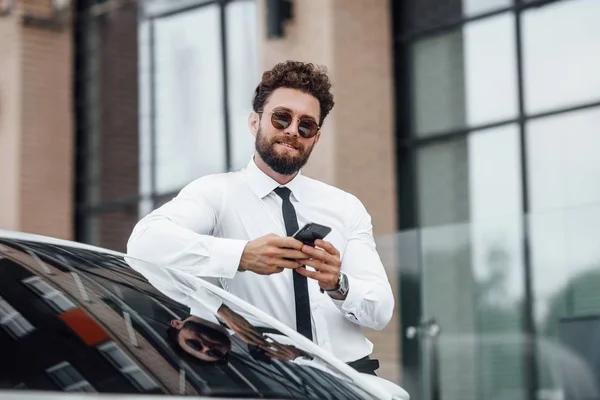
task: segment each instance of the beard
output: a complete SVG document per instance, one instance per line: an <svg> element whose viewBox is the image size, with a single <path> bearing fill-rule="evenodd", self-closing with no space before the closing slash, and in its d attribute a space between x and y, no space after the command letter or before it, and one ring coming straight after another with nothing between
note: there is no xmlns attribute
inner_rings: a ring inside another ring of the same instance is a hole
<svg viewBox="0 0 600 400"><path fill-rule="evenodd" d="M259 127L256 138L255 145L256 150L264 162L275 172L282 175L292 175L300 170L307 162L314 146L314 141L307 150L304 145L291 137L287 136L274 137L270 140L264 136L260 127ZM281 154L276 151L275 146L278 143L291 145L299 151L297 155L290 154L286 152Z"/></svg>

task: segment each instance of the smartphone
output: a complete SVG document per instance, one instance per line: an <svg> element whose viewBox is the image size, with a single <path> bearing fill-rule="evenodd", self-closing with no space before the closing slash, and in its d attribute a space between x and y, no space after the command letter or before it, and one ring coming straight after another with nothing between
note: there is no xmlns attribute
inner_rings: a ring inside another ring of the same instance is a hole
<svg viewBox="0 0 600 400"><path fill-rule="evenodd" d="M293 236L296 239L306 244L315 247L314 241L318 239L323 239L331 232L331 228L323 225L311 222L307 224L296 232Z"/></svg>

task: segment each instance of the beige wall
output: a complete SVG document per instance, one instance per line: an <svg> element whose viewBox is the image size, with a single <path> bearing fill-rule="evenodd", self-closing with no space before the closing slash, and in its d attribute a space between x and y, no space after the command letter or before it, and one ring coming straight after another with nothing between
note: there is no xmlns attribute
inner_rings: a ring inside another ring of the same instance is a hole
<svg viewBox="0 0 600 400"><path fill-rule="evenodd" d="M0 18L0 68L0 228L9 229L17 229L19 225L19 196L18 189L20 143L21 123L20 125L21 103L20 83L21 79L20 63L21 55L21 29L15 18Z"/></svg>
<svg viewBox="0 0 600 400"><path fill-rule="evenodd" d="M389 0L310 0L294 1L294 18L286 23L284 38L267 40L265 28L265 0L258 0L259 50L262 70L269 68L279 61L290 59L309 61L327 66L334 85L335 107L324 123L323 135L306 168L305 173L357 195L363 202L372 216L375 232L380 235L396 231L396 193L394 147L392 51L391 17Z"/></svg>
<svg viewBox="0 0 600 400"><path fill-rule="evenodd" d="M7 185L8 190L2 189L3 194L0 198L0 228L12 229L64 238L72 238L72 217L74 138L72 115L72 33L69 22L62 31L53 31L22 24L23 14L46 16L50 13L50 0L20 0L11 16L0 19L0 53L2 57L0 64L0 100L2 107L0 114L0 127L1 185Z"/></svg>
<svg viewBox="0 0 600 400"><path fill-rule="evenodd" d="M327 65L334 87L335 107L324 123L323 135L305 170L306 174L353 193L364 203L372 218L379 251L384 263L397 300L394 318L383 331L366 331L367 335L375 344L374 357L380 359L379 375L396 382L400 382L399 298L395 251L396 211L396 190L394 138L391 6L388 0L294 0L293 20L286 22L284 38L267 40L265 25L266 12L264 0L258 0L259 48L262 71L287 58Z"/></svg>

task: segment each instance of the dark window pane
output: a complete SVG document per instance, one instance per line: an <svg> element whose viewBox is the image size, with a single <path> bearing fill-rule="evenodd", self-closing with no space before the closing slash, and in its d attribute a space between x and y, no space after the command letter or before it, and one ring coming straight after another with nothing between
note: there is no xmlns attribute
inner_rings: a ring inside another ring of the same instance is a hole
<svg viewBox="0 0 600 400"><path fill-rule="evenodd" d="M126 207L122 207L116 211L99 212L87 215L90 229L88 243L116 251L125 251L127 242L132 231L139 218L137 211L137 204Z"/></svg>
<svg viewBox="0 0 600 400"><path fill-rule="evenodd" d="M520 202L520 147L517 127L514 124L471 134L465 138L428 145L420 148L417 153L419 214L421 226L441 225L518 215L521 209Z"/></svg>
<svg viewBox="0 0 600 400"><path fill-rule="evenodd" d="M83 168L77 171L77 184L81 189L82 197L78 200L85 205L90 206L138 195L139 185L138 83L138 52L137 31L138 15L136 7L127 7L114 11L118 17L118 22L101 23L98 19L83 17L81 40L79 51L78 74L77 122L82 137L78 143L78 161Z"/></svg>
<svg viewBox="0 0 600 400"><path fill-rule="evenodd" d="M410 0L405 2L408 9L409 33L415 33L428 30L458 22L463 19L506 8L512 6L513 0Z"/></svg>
<svg viewBox="0 0 600 400"><path fill-rule="evenodd" d="M419 40L413 44L413 74L415 78L413 87L415 134L419 137L429 136L447 131L482 125L515 118L517 114L517 95L514 22L513 14L505 14L500 16L467 24L461 29Z"/></svg>
<svg viewBox="0 0 600 400"><path fill-rule="evenodd" d="M460 20L462 16L462 9L461 0L411 0L404 3L408 9L409 32L416 32L430 29Z"/></svg>

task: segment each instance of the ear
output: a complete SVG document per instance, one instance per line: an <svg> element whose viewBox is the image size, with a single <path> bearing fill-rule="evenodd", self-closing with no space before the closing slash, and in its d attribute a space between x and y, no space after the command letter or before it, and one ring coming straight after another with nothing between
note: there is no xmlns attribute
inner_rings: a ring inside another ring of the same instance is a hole
<svg viewBox="0 0 600 400"><path fill-rule="evenodd" d="M175 319L170 321L170 326L177 329L181 329L182 325L183 327L184 322L180 320Z"/></svg>
<svg viewBox="0 0 600 400"><path fill-rule="evenodd" d="M248 119L248 124L251 134L255 137L256 137L260 126L260 118L259 114L253 111L249 114Z"/></svg>
<svg viewBox="0 0 600 400"><path fill-rule="evenodd" d="M313 146L317 144L319 142L321 134L321 131L319 130L316 135L315 138L315 140Z"/></svg>

